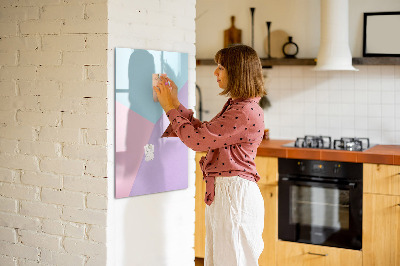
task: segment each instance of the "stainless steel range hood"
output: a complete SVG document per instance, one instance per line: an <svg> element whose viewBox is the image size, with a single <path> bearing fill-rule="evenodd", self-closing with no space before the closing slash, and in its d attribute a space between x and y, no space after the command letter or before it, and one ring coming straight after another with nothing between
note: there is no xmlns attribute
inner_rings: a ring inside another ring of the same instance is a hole
<svg viewBox="0 0 400 266"><path fill-rule="evenodd" d="M321 0L321 34L319 51L317 59L317 64L314 70L319 71L344 70L359 71L352 66L352 57L349 46L349 37L348 39L349 31L349 15L348 0Z"/></svg>

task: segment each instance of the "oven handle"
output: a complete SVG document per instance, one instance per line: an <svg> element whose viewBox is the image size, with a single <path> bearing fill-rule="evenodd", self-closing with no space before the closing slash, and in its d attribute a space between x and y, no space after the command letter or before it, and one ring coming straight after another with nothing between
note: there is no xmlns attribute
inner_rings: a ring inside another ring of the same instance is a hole
<svg viewBox="0 0 400 266"><path fill-rule="evenodd" d="M306 180L297 178L281 177L280 180L286 182L290 182L291 184L298 185L303 185L314 186L316 185L320 187L335 187L349 189L353 189L357 186L355 182L340 182L324 181Z"/></svg>

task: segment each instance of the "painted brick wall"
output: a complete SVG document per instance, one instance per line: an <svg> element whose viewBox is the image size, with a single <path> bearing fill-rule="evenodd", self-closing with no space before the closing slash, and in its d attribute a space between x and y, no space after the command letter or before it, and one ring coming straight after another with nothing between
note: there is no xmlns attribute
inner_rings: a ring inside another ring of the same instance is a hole
<svg viewBox="0 0 400 266"><path fill-rule="evenodd" d="M105 265L106 254L107 175L106 168L107 156L106 135L107 129L107 0L1 0L0 6L0 265Z"/></svg>
<svg viewBox="0 0 400 266"><path fill-rule="evenodd" d="M189 152L189 185L188 189L121 199L114 199L114 184L110 182L109 187L108 230L108 265L182 266L194 265L194 227L195 215L194 211L195 181L195 169L194 152ZM116 47L184 52L189 54L189 70L188 74L189 94L189 108L195 104L195 32L196 0L152 0L148 1L138 0L114 0L109 2L109 47L108 74L109 86L108 90L109 106L109 134L108 138L109 148L109 176L113 175L114 164L113 160L114 156L114 115L114 55Z"/></svg>

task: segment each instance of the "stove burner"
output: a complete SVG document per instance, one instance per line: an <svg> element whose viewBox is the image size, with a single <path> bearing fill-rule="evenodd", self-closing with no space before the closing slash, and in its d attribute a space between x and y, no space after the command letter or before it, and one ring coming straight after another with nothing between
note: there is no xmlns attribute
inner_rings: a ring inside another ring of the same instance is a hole
<svg viewBox="0 0 400 266"><path fill-rule="evenodd" d="M306 135L305 137L301 137L297 138L295 142L293 142L283 145L287 147L308 148L326 149L330 149L350 151L363 151L371 147L370 143L368 138L355 138L343 137L332 142L331 137L327 136L318 136Z"/></svg>
<svg viewBox="0 0 400 266"><path fill-rule="evenodd" d="M297 138L295 143L294 145L295 147L312 148L318 148L329 149L331 146L331 137L325 136L315 136L307 135L303 138Z"/></svg>
<svg viewBox="0 0 400 266"><path fill-rule="evenodd" d="M334 143L333 148L336 149L354 151L362 151L369 148L370 146L369 139L367 138L342 138L339 140L334 140Z"/></svg>

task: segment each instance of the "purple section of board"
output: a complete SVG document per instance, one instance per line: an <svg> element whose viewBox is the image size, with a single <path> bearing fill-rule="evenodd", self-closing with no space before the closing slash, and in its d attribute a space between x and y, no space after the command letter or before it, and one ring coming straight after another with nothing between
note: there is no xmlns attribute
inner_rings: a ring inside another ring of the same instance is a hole
<svg viewBox="0 0 400 266"><path fill-rule="evenodd" d="M154 160L147 161L143 158L133 186L129 196L135 196L161 192L174 190L183 189L188 187L188 166L187 162L188 154L188 148L183 144L179 138L159 138L167 127L169 122L164 113L161 118L156 123L148 143L154 145ZM179 92L178 96L184 106L187 106L188 102L188 83L186 83Z"/></svg>

